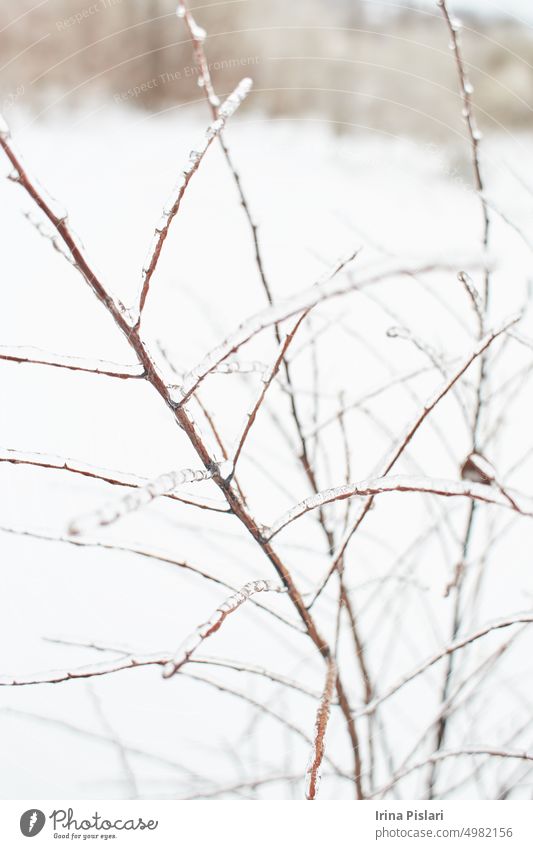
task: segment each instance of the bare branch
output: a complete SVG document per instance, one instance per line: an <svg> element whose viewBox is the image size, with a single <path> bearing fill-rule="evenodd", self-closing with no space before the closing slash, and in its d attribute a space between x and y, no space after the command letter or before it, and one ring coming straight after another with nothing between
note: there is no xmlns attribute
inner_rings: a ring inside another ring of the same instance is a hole
<svg viewBox="0 0 533 849"><path fill-rule="evenodd" d="M460 92L463 104L463 117L465 121L471 146L472 167L475 186L480 202L483 221L483 232L482 243L484 248L488 248L490 229L490 220L487 203L485 197L485 188L480 166L479 145L482 137L475 120L472 101L473 87L468 78L459 39L460 24L450 14L446 0L437 0L437 5L441 8L449 33L456 66ZM488 308L490 277L489 272L485 271L485 286L484 311Z"/></svg>
<svg viewBox="0 0 533 849"><path fill-rule="evenodd" d="M398 276L408 276L414 272L412 268L387 263L382 271L370 273L358 280L349 277L343 282L337 283L335 277L330 274L325 280L316 283L291 297L255 314L243 322L219 345L213 349L185 376L180 393L174 402L181 405L187 401L207 375L219 366L224 360L261 331L330 299L339 297ZM427 263L415 268L419 273L437 271L456 271L456 266L445 263ZM335 265L335 275L357 256L358 251L345 258L344 263Z"/></svg>
<svg viewBox="0 0 533 849"><path fill-rule="evenodd" d="M149 484L149 480L133 474L99 468L74 460L33 452L24 452L0 447L0 463L7 463L15 465L26 465L53 470L64 471L105 482L113 485L136 488L142 488ZM171 492L161 493L163 497L203 509L226 514L229 510L226 503L220 500L210 499L203 500Z"/></svg>
<svg viewBox="0 0 533 849"><path fill-rule="evenodd" d="M135 493L124 496L121 500L110 502L98 510L72 521L69 525L68 532L73 535L89 533L100 527L112 524L130 513L142 508L155 499L171 493L176 488L185 484L208 480L213 477L215 470L199 469L201 470L183 469L184 470L167 472L150 481L137 489Z"/></svg>
<svg viewBox="0 0 533 849"><path fill-rule="evenodd" d="M109 542L56 535L48 532L0 525L0 532L51 542L66 544L81 548L99 548L104 550L130 553L149 560L177 567L223 587L231 592L238 592L235 586L208 572L185 561L180 560L169 554L159 551L149 549L134 543L129 544L117 542ZM250 597L250 603L267 613L285 625L301 634L305 632L296 623L265 606L255 599Z"/></svg>
<svg viewBox="0 0 533 849"><path fill-rule="evenodd" d="M267 580L256 580L247 584L237 593L229 598L217 608L213 615L204 623L197 628L194 634L189 637L180 647L172 659L165 667L162 677L171 678L184 664L188 662L192 655L202 643L219 629L226 618L248 600L253 594L263 592L287 592L284 587Z"/></svg>
<svg viewBox="0 0 533 849"><path fill-rule="evenodd" d="M328 663L326 680L322 697L316 718L313 748L306 774L306 799L315 800L320 779L320 770L325 750L325 738L329 717L332 697L337 673L336 661L332 657Z"/></svg>
<svg viewBox="0 0 533 849"><path fill-rule="evenodd" d="M422 663L413 671L392 686L384 693L356 712L356 716L366 715L375 711L377 707L409 683L443 658L448 656L492 632L522 623L533 623L533 614L527 613L521 613L512 617L501 619L486 626L465 637L457 639Z"/></svg>
<svg viewBox="0 0 533 849"><path fill-rule="evenodd" d="M235 450L233 460L233 468L234 470L244 445L260 407L272 382L278 373L280 366L290 345L294 338L296 333L302 322L308 314L309 311L305 311L300 317L292 329L281 343L275 360L271 367L265 371L262 377L262 386L257 398L251 410L247 415L247 418Z"/></svg>
<svg viewBox="0 0 533 849"><path fill-rule="evenodd" d="M389 474L405 450L420 427L429 415L466 372L475 360L482 355L499 336L506 332L521 319L521 315L512 317L482 338L472 352L464 359L459 367L438 389L434 394L424 405L421 411L407 428L397 447L392 452L380 471L383 477ZM325 578L315 597L316 598L323 590L341 559L352 537L359 527L373 504L372 496L362 507L354 521L344 534L333 556L331 565Z"/></svg>
<svg viewBox="0 0 533 849"><path fill-rule="evenodd" d="M429 765L440 762L451 757L470 757L478 755L508 759L515 759L533 761L533 752L522 751L504 750L496 748L480 746L471 746L456 750L440 751L435 753L424 760L416 763L406 768L395 776L392 782L389 782L370 795L373 797L379 796L385 793L401 780L412 773Z"/></svg>
<svg viewBox="0 0 533 849"><path fill-rule="evenodd" d="M163 245L168 235L171 223L178 212L185 192L190 181L198 169L205 154L215 138L220 134L229 118L234 114L251 89L252 83L251 78L244 78L220 108L217 117L206 131L204 139L198 149L191 151L188 162L183 170L171 195L164 206L162 217L156 228L152 244L143 271L143 280L139 303L139 317L135 327L139 326L141 316L149 290L151 278L157 266Z"/></svg>
<svg viewBox="0 0 533 849"><path fill-rule="evenodd" d="M183 18L193 45L196 63L203 84L202 87L207 99L213 119L217 118L220 101L213 87L208 63L204 48L206 33L196 22L188 8L186 3L182 2L178 5L177 12L178 18ZM267 279L258 233L258 228L253 219L249 204L245 194L240 175L235 166L223 133L222 131L218 137L220 146L234 181L249 228L252 239L256 264L263 288L269 304L273 303L272 291Z"/></svg>
<svg viewBox="0 0 533 849"><path fill-rule="evenodd" d="M433 494L446 497L465 497L486 503L510 508L524 516L533 517L533 498L526 501L526 496L519 497L520 504L511 501L502 494L500 489L494 489L489 486L461 481L403 476L391 476L383 478L374 478L325 490L300 502L288 511L274 523L265 536L269 541L285 527L308 512L326 504L355 496L359 497L376 496L384 493L397 492L416 492Z"/></svg>
<svg viewBox="0 0 533 849"><path fill-rule="evenodd" d="M22 364L45 365L69 370L101 375L123 379L129 379L133 378L140 379L146 376L141 365L117 364L100 360L91 360L45 352L37 348L17 346L18 347L0 347L0 360Z"/></svg>

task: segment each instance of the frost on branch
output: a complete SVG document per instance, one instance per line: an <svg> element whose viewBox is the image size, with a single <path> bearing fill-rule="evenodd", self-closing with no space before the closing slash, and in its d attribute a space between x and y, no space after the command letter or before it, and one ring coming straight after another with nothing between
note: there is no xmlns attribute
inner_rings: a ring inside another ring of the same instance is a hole
<svg viewBox="0 0 533 849"><path fill-rule="evenodd" d="M380 270L371 272L357 280L348 275L340 281L335 276L346 267L357 255L357 250L335 266L334 273L291 297L266 308L244 321L220 344L214 348L191 370L184 377L180 397L176 398L176 403L185 403L208 374L216 370L223 361L258 333L299 313L310 309L321 302L353 292L387 279L392 279L396 276L411 276L438 270L456 270L456 265L446 262L438 263L406 264L400 268L396 263L386 263Z"/></svg>
<svg viewBox="0 0 533 849"><path fill-rule="evenodd" d="M423 477L399 476L389 476L380 478L373 478L328 489L308 497L294 506L275 522L266 536L270 540L285 527L306 513L332 502L352 497L367 497L389 492L418 492L439 495L445 497L467 497L478 501L514 509L522 515L533 517L533 499L525 496L517 496L512 503L498 491L489 486L483 484Z"/></svg>
<svg viewBox="0 0 533 849"><path fill-rule="evenodd" d="M334 659L329 658L326 680L319 708L317 712L313 745L306 772L306 784L305 795L308 800L315 800L320 780L320 769L325 751L325 737L329 716L334 687L337 675L337 668Z"/></svg>
<svg viewBox="0 0 533 849"><path fill-rule="evenodd" d="M248 600L252 595L262 592L272 592L281 593L286 592L286 588L271 581L262 579L249 582L238 592L231 596L217 608L209 620L198 627L195 632L184 641L173 658L164 668L163 675L167 679L173 675L190 659L192 655L202 643L219 629L226 618Z"/></svg>
<svg viewBox="0 0 533 849"><path fill-rule="evenodd" d="M99 527L109 525L130 513L135 511L145 506L155 499L170 493L180 485L207 480L213 477L214 470L199 470L185 469L178 471L172 471L159 476L134 492L130 493L119 500L111 502L100 509L92 513L73 521L69 526L69 534L74 535L89 533Z"/></svg>
<svg viewBox="0 0 533 849"><path fill-rule="evenodd" d="M151 277L154 272L158 262L164 242L168 234L171 222L179 210L182 198L191 179L197 170L204 155L214 139L218 136L224 127L226 122L235 112L250 90L253 82L250 78L244 78L219 109L219 116L208 128L203 139L198 148L191 150L188 161L183 169L177 182L163 209L163 213L156 227L153 239L142 271L142 285L139 306L139 319L147 297Z"/></svg>

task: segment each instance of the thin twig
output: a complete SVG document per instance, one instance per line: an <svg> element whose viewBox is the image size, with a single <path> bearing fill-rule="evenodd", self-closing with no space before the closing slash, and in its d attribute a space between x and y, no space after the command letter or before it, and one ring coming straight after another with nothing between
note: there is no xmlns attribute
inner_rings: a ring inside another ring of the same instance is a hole
<svg viewBox="0 0 533 849"><path fill-rule="evenodd" d="M320 770L325 750L325 738L330 712L330 708L336 677L336 663L332 657L328 663L326 679L321 701L317 713L315 725L315 735L308 768L306 774L306 798L313 801L316 797L320 775Z"/></svg>

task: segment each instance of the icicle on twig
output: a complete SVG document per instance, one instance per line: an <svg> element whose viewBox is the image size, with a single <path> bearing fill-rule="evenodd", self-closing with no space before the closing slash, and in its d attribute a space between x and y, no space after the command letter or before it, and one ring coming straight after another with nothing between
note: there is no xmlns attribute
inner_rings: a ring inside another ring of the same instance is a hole
<svg viewBox="0 0 533 849"><path fill-rule="evenodd" d="M191 151L189 159L164 207L162 216L156 228L151 246L143 270L143 276L139 305L137 325L139 325L142 312L144 308L150 285L151 278L157 266L164 242L167 238L170 226L180 207L183 196L191 179L197 171L204 156L213 141L223 129L228 119L232 117L251 89L252 83L251 78L244 78L221 106L218 112L218 117L210 125L199 148Z"/></svg>
<svg viewBox="0 0 533 849"><path fill-rule="evenodd" d="M330 709L337 675L337 668L334 658L329 657L326 679L320 705L317 712L315 727L315 735L313 743L313 747L306 772L306 784L305 795L308 800L315 800L320 780L320 769L325 751L325 737L330 713Z"/></svg>
<svg viewBox="0 0 533 849"><path fill-rule="evenodd" d="M368 497L390 492L416 492L432 494L448 497L465 497L490 504L507 507L524 516L533 517L533 501L530 497L518 495L511 500L489 485L442 479L398 475L379 478L374 478L327 489L305 499L293 507L274 523L265 537L269 541L289 524L309 512L331 502L353 497Z"/></svg>
<svg viewBox="0 0 533 849"><path fill-rule="evenodd" d="M131 472L123 472L94 466L74 459L35 452L23 451L0 447L0 463L8 463L14 465L27 465L39 468L62 471L105 482L111 485L138 489L147 485L150 481ZM227 503L221 499L203 498L197 498L192 496L170 492L163 494L166 498L199 508L216 512L227 513L229 509Z"/></svg>
<svg viewBox="0 0 533 849"><path fill-rule="evenodd" d="M287 351L295 336L298 329L303 321L309 313L307 309L299 318L293 328L280 343L276 358L271 367L266 370L262 376L262 386L254 404L248 414L235 450L233 460L233 469L234 469L241 453L245 442L268 390L272 382L276 376L285 357Z"/></svg>
<svg viewBox="0 0 533 849"><path fill-rule="evenodd" d="M133 328L135 320L135 314L124 306L121 301L106 288L87 260L84 245L69 225L67 211L39 185L38 181L31 177L23 163L23 159L13 144L8 124L0 113L0 146L14 169L8 178L23 188L60 235L71 258L71 263L80 273L98 299L103 303L125 332L125 327Z"/></svg>
<svg viewBox="0 0 533 849"><path fill-rule="evenodd" d="M67 355L61 355L49 352L30 346L16 346L12 347L0 346L0 360L14 362L20 364L43 365L94 374L125 379L135 378L139 379L144 378L145 374L142 364L122 364L96 359L83 358Z"/></svg>
<svg viewBox="0 0 533 849"><path fill-rule="evenodd" d="M481 297L471 277L466 272L460 271L457 276L460 283L462 284L470 299L477 319L478 325L479 335L482 335L484 323L484 309Z"/></svg>
<svg viewBox="0 0 533 849"><path fill-rule="evenodd" d="M215 469L210 470L204 469L197 470L185 469L184 470L168 472L159 476L138 489L134 493L129 493L121 499L107 504L98 510L71 522L68 529L69 534L74 536L91 532L99 527L110 525L124 516L141 508L157 498L168 494L181 485L211 479L215 473Z"/></svg>
<svg viewBox="0 0 533 849"><path fill-rule="evenodd" d="M414 267L389 265L382 271L372 272L358 280L348 278L343 281L329 278L306 288L286 300L277 303L253 315L244 321L220 344L214 348L191 370L185 376L181 388L180 397L176 397L175 404L183 404L188 400L208 374L212 372L228 357L260 332L324 301L347 294L398 276L411 276L415 273L419 274L437 271L456 271L457 264L443 263L427 263ZM349 255L343 262L341 270L357 256L356 252Z"/></svg>
<svg viewBox="0 0 533 849"><path fill-rule="evenodd" d="M39 219L34 213L28 211L23 213L27 220L37 232L40 236L50 242L55 251L57 252L72 265L75 266L75 261L58 236L54 231L48 229L45 222Z"/></svg>
<svg viewBox="0 0 533 849"><path fill-rule="evenodd" d="M248 600L252 595L262 592L273 592L282 593L287 592L286 588L271 581L260 579L248 583L237 593L231 596L219 606L208 620L197 628L195 632L187 638L177 651L174 657L165 667L163 671L163 677L170 678L187 662L202 643L219 629L226 618Z"/></svg>

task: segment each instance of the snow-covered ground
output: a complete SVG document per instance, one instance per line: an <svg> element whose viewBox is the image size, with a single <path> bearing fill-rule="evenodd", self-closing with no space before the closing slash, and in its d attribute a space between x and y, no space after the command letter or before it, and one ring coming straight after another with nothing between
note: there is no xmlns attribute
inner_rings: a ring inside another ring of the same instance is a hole
<svg viewBox="0 0 533 849"><path fill-rule="evenodd" d="M317 701L254 674L191 664L167 682L156 665L88 680L0 689L0 794L5 798L188 797L275 776L304 776ZM268 120L249 112L235 119L226 136L259 227L267 274L276 301L310 285L356 247L363 248L349 270L355 277L385 262L407 268L432 262L470 269L477 283L481 222L478 197L471 191L467 141L447 149L360 131L339 136L318 119ZM0 462L1 512L0 531L0 674L18 676L98 662L113 655L50 642L50 637L124 645L142 653L171 651L229 595L229 590L175 565L120 551L33 538L18 531L64 537L69 521L120 496L115 486L64 472ZM353 481L368 477L443 377L425 350L387 330L407 326L449 373L475 344L476 324L471 304L453 270L413 277L396 275L379 285L318 306L292 348L300 411L307 429L329 418L316 459L320 488L345 483L346 471L337 409L392 381L397 384L345 415ZM61 203L110 289L127 305L134 303L154 226L180 169L204 132L203 118L176 110L163 114L85 112L46 122L20 121L15 138L29 168ZM453 594L443 595L457 565L468 507L464 500L396 494L381 496L348 550L346 574L378 695L450 640ZM142 383L39 366L0 362L0 448L42 453L151 478L167 470L199 466L193 450L154 391ZM142 330L147 338L160 340L181 372L189 369L244 319L266 305L243 212L219 148L213 145L189 187L153 280ZM0 344L11 347L29 345L58 354L133 363L131 350L80 277L20 213L32 207L17 185L0 183L2 216ZM275 574L235 518L161 499L97 534L99 541L138 546L192 564L234 587ZM524 306L531 260L531 222L533 173L523 172L530 136L485 139L483 161L493 213L491 327ZM468 570L463 634L531 606L531 521L504 509L480 506ZM446 748L480 745L527 749L530 743L531 654L527 629L508 648L489 676L453 720ZM507 337L489 372L488 391L495 392L482 428L488 454L502 476L520 460L508 483L520 492L531 493L530 431L530 348ZM263 407L251 434L239 476L254 516L267 525L310 492L291 450L295 436L281 379L269 389L268 406L286 425L289 443ZM199 654L263 667L321 692L325 669L309 639L248 603L230 618ZM475 367L421 428L397 472L457 480L470 440L459 401L472 406ZM398 767L438 711L443 662L407 686L384 707L376 738L377 786L387 782L387 745ZM283 531L275 543L305 594L317 587L330 561L313 513ZM254 375L211 375L200 393L229 445L235 439L261 378ZM528 765L506 760L490 766L455 790L457 797L494 796L508 779L516 785ZM513 628L483 638L458 659L458 684L520 629ZM354 708L362 705L363 693L345 622L339 648L340 664ZM347 772L352 767L344 721L335 707L327 736L327 753ZM301 781L280 781L241 791L241 798L301 798ZM336 607L334 581L313 610L327 639L334 640ZM438 784L441 793L472 773L472 758L453 758L443 764ZM265 331L238 354L241 359L272 362L276 352L272 331ZM353 787L324 764L321 798L352 798ZM428 770L416 771L398 787L406 799L425 796ZM291 721L304 736L215 685L240 691ZM260 601L296 625L296 614L285 594ZM187 487L190 494L221 500L209 481ZM343 522L347 501L327 509L328 522ZM533 338L532 318L526 314L519 333ZM526 776L513 797L530 797ZM408 390L396 377L415 372ZM430 738L413 759L428 755ZM441 530L419 539L436 522ZM315 409L315 373L321 391ZM490 428L505 416L494 439Z"/></svg>

